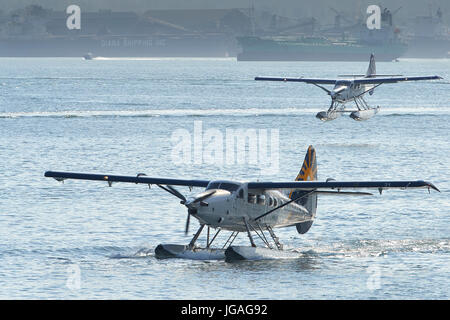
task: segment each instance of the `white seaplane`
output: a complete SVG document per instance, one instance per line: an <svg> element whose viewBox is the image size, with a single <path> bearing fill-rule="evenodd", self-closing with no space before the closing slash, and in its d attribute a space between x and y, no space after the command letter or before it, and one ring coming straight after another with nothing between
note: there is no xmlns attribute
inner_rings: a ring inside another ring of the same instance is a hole
<svg viewBox="0 0 450 320"><path fill-rule="evenodd" d="M191 180L147 177L144 173L133 176L125 176L46 171L44 176L54 178L59 181L74 179L106 181L110 186L116 182L156 185L181 200L180 203L187 207L186 235L188 231L191 216L199 220L200 226L188 245L161 244L156 247L155 254L157 258L175 257L193 259L225 260L297 258L302 254L294 250L285 250L272 229L295 226L299 234L307 233L315 219L318 195L372 195L371 193L356 191L342 191L348 189L377 189L380 193L386 189L430 188L439 191L432 183L424 181L336 181L330 178L323 182L317 181L317 166L315 149L310 145L301 169L295 180L290 182L241 182L221 180ZM203 187L204 191L188 199L172 186ZM231 245L240 231L246 233L252 246L239 246ZM222 247L213 248L212 245L221 230L232 232ZM198 247L196 243L205 226L207 226L206 246ZM256 246L253 236L259 236L263 245ZM210 238L210 228L215 229L215 234Z"/></svg>
<svg viewBox="0 0 450 320"><path fill-rule="evenodd" d="M377 87L386 83L394 83L408 81L431 80L443 79L439 76L425 76L407 77L400 75L377 75L374 55L370 55L370 61L368 69L365 75L339 75L344 78L336 79L298 78L257 77L254 80L267 81L301 82L315 85L326 92L331 98L331 104L328 110L317 113L316 117L323 121L329 121L338 118L341 114L346 112L350 113L350 117L355 120L360 121L369 119L379 112L379 107L370 107L364 99L364 95L368 92L371 96ZM356 109L351 110L347 110L344 105L349 102L354 102ZM327 89L322 85L334 85L333 89Z"/></svg>

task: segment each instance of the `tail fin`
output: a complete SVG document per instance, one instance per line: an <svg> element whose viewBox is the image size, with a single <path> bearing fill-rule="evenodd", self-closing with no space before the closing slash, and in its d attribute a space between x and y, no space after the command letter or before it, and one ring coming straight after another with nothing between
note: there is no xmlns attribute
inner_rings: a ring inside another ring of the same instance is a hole
<svg viewBox="0 0 450 320"><path fill-rule="evenodd" d="M299 173L295 179L295 181L313 181L317 179L317 172L316 153L314 148L311 144L308 148L302 167Z"/></svg>
<svg viewBox="0 0 450 320"><path fill-rule="evenodd" d="M315 150L313 146L309 146L301 169L295 180L296 181L312 181L317 180L317 167L316 154ZM305 207L311 214L314 218L316 212L317 206L317 194L314 193L301 198L296 201L299 204ZM296 224L297 230L300 234L305 234L311 227L313 220ZM305 195L310 191L291 191L288 198L296 198L305 194Z"/></svg>
<svg viewBox="0 0 450 320"><path fill-rule="evenodd" d="M366 78L376 76L376 68L374 54L372 54L371 53L369 66L366 73Z"/></svg>

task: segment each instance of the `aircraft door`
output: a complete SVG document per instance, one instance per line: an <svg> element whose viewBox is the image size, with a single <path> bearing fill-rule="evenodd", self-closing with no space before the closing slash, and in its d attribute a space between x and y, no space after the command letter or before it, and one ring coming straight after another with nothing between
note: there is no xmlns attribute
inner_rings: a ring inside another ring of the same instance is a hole
<svg viewBox="0 0 450 320"><path fill-rule="evenodd" d="M243 208L246 204L248 196L248 190L245 183L236 191L236 195L235 200L233 203L233 211L237 213L239 213L238 211Z"/></svg>

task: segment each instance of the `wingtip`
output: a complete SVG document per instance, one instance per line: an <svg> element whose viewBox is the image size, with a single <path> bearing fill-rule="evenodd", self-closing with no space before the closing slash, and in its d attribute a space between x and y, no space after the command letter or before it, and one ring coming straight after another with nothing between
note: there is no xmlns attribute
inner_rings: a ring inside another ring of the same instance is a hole
<svg viewBox="0 0 450 320"><path fill-rule="evenodd" d="M441 192L433 183L429 182L425 182L428 187L431 188L436 191Z"/></svg>

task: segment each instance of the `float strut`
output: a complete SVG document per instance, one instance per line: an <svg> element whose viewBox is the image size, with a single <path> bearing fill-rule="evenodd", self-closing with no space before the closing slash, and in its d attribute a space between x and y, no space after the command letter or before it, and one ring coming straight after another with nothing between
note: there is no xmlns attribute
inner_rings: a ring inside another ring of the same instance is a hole
<svg viewBox="0 0 450 320"><path fill-rule="evenodd" d="M195 244L196 241L200 235L205 225L203 224L201 225L189 244L189 248L193 248Z"/></svg>
<svg viewBox="0 0 450 320"><path fill-rule="evenodd" d="M255 243L254 242L250 232L249 227L245 218L243 218L244 222L247 232L250 242L252 247L256 247Z"/></svg>

